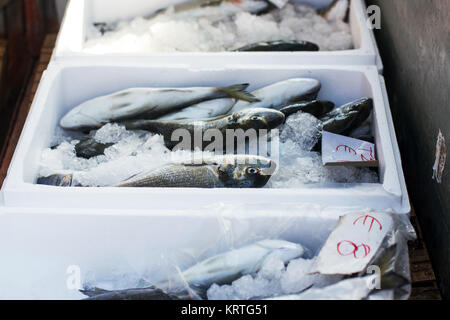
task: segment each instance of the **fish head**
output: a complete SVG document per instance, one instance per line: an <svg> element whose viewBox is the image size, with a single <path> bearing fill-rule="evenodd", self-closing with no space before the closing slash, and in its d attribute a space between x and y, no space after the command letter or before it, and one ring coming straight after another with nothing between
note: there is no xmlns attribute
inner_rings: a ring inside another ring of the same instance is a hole
<svg viewBox="0 0 450 320"><path fill-rule="evenodd" d="M302 257L305 253L305 249L299 244L281 240L264 240L257 243L257 245L263 247L269 251L270 256L274 255L285 263L286 263L294 259Z"/></svg>
<svg viewBox="0 0 450 320"><path fill-rule="evenodd" d="M100 128L103 124L99 121L94 118L83 113L79 110L73 109L60 120L60 125L63 129L72 130L80 130L85 129Z"/></svg>
<svg viewBox="0 0 450 320"><path fill-rule="evenodd" d="M233 116L238 127L246 130L251 129L260 130L265 129L269 130L274 129L284 123L285 119L285 115L281 112L277 110L265 108L249 108L235 113Z"/></svg>
<svg viewBox="0 0 450 320"><path fill-rule="evenodd" d="M261 188L265 186L275 171L277 166L274 161L263 157L255 156L237 155L239 156L225 156L224 161L220 162L218 169L220 179L227 187L234 188Z"/></svg>

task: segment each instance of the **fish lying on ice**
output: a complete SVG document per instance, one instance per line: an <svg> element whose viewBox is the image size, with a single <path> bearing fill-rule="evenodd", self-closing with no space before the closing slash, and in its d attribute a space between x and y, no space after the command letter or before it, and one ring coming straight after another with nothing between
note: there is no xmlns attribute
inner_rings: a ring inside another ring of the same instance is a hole
<svg viewBox="0 0 450 320"><path fill-rule="evenodd" d="M146 17L146 19L151 19L163 14L169 14L173 17L178 18L196 18L216 16L225 17L234 15L241 12L258 13L263 11L268 8L268 4L266 1L258 0L191 0L166 8L157 11L151 15Z"/></svg>
<svg viewBox="0 0 450 320"><path fill-rule="evenodd" d="M318 93L321 88L321 84L318 80L306 78L294 78L273 84L252 92L252 95L260 101L255 103L238 101L229 113L233 113L248 108L270 108L278 110L293 103L303 101L307 101L316 99Z"/></svg>
<svg viewBox="0 0 450 320"><path fill-rule="evenodd" d="M121 123L129 130L145 130L153 133L163 135L166 146L171 150L181 142L173 138L174 132L179 129L183 129L188 132L192 140L188 142L193 151L197 147L205 148L212 143L209 141L201 141L202 146L197 146L193 141L197 131L201 131L203 136L211 129L217 130L222 134L224 145L226 151L226 140L227 130L234 130L241 129L245 131L251 129L260 130L264 129L269 130L274 129L285 122L285 117L283 113L276 110L264 108L252 108L233 113L233 114L210 119L198 120L175 120L171 121L159 120L142 120L128 121Z"/></svg>
<svg viewBox="0 0 450 320"><path fill-rule="evenodd" d="M120 184L116 187L138 187L183 188L261 188L265 186L276 169L276 163L269 159L263 157L247 155L227 155L223 156L207 157L201 159L201 161L191 161L191 163L172 163L151 171L139 174Z"/></svg>
<svg viewBox="0 0 450 320"><path fill-rule="evenodd" d="M182 272L181 276L188 286L192 288L200 297L204 298L207 290L211 285L216 284L220 285L230 283L244 275L253 274L259 271L266 259L270 256L275 256L285 263L304 255L305 250L301 245L281 240L264 240L244 247L211 257ZM108 291L96 288L89 290L82 290L81 292L89 297L88 300L135 300L139 299L154 300L155 292L156 288L154 286L146 288L112 291ZM162 283L157 286L163 290L168 284Z"/></svg>
<svg viewBox="0 0 450 320"><path fill-rule="evenodd" d="M85 102L76 107L64 116L60 122L60 126L65 129L74 130L98 129L103 125L110 122L141 117L145 117L148 119L154 119L158 117L184 108L203 101L220 98L229 98L242 99L252 102L259 101L254 97L245 91L249 84L241 84L222 88L206 87L182 88L131 88L108 95L92 99Z"/></svg>
<svg viewBox="0 0 450 320"><path fill-rule="evenodd" d="M302 102L287 106L282 108L280 111L284 114L286 118L296 113L301 112L307 113L312 115L317 118L319 118L332 111L335 105L332 102L319 100L314 100L312 101Z"/></svg>
<svg viewBox="0 0 450 320"><path fill-rule="evenodd" d="M168 114L158 118L157 120L175 120L198 119L203 119L212 118L220 116L225 115L229 112L236 102L236 100L228 98L224 98L220 99L216 99L207 101L188 107L176 112Z"/></svg>
<svg viewBox="0 0 450 320"><path fill-rule="evenodd" d="M364 123L370 116L373 109L373 100L370 98L362 98L344 105L328 113L320 119L323 123L323 130L326 131L337 134L345 135L349 135L352 131L364 124Z"/></svg>
<svg viewBox="0 0 450 320"><path fill-rule="evenodd" d="M316 44L306 41L289 41L277 40L279 41L260 42L248 45L235 50L235 51L240 52L262 52L271 51L280 52L287 51L285 52L304 51L319 51L320 49Z"/></svg>
<svg viewBox="0 0 450 320"><path fill-rule="evenodd" d="M350 132L363 125L370 116L373 109L373 100L370 98L362 98L346 104L328 113L324 116L320 118L321 122L320 126L319 139L318 143L313 147L312 151L318 151L321 149L322 133L324 131L340 135L348 136Z"/></svg>
<svg viewBox="0 0 450 320"><path fill-rule="evenodd" d="M81 139L81 141L75 145L75 148L76 156L82 158L89 159L104 154L105 150L115 144L111 143L104 144L99 142L92 138L88 137L85 138Z"/></svg>

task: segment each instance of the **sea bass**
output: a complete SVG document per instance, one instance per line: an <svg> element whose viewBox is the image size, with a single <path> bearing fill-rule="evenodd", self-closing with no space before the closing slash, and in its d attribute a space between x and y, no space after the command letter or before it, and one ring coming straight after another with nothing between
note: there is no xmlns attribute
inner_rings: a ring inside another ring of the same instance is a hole
<svg viewBox="0 0 450 320"><path fill-rule="evenodd" d="M226 142L227 130L236 130L241 129L245 131L253 128L257 132L262 129L269 130L274 129L284 123L285 117L283 113L276 110L264 108L252 108L236 112L232 115L219 117L210 119L198 120L176 120L172 121L152 120L142 120L128 121L121 123L129 130L146 130L163 136L166 146L171 150L181 142L174 135L178 129L182 129L190 135L190 141L188 141L190 149L194 150L198 147L204 149L212 142L208 141L200 141L202 145L196 145L194 139L197 131L201 132L204 137L211 130L217 130L221 135L225 144Z"/></svg>
<svg viewBox="0 0 450 320"><path fill-rule="evenodd" d="M263 240L250 245L211 257L195 265L180 274L183 279L200 297L205 298L206 291L212 284L225 284L230 283L244 275L253 274L259 271L265 260L270 256L275 256L285 263L304 255L305 250L302 246L298 244L280 240ZM153 286L148 288L113 291L108 291L96 288L92 290L82 290L81 292L90 297L89 300L131 300L140 299L155 300L155 295L159 299L161 296L160 290L155 294L155 287ZM167 287L167 284L161 283L158 287L163 288Z"/></svg>
<svg viewBox="0 0 450 320"><path fill-rule="evenodd" d="M328 113L320 119L323 123L323 130L333 133L343 135L348 135L354 130L364 124L364 123L369 117L373 109L373 100L370 98L362 98L344 105Z"/></svg>
<svg viewBox="0 0 450 320"><path fill-rule="evenodd" d="M116 187L148 187L171 188L261 188L265 186L276 169L276 163L269 159L263 157L246 155L226 155L224 156L206 157L197 161L193 161L182 163L172 163L152 171L139 174L120 184Z"/></svg>
<svg viewBox="0 0 450 320"><path fill-rule="evenodd" d="M61 128L72 130L78 130L97 129L106 123L139 117L144 117L148 119L154 119L160 116L176 111L203 101L220 98L229 98L242 99L253 102L259 101L245 91L249 84L241 84L223 88L205 87L181 88L131 88L108 95L95 98L87 101L72 109L69 113L64 116L60 122Z"/></svg>
<svg viewBox="0 0 450 320"><path fill-rule="evenodd" d="M268 4L266 1L256 0L190 0L173 6L156 11L155 13L145 18L150 19L157 17L162 14L168 14L176 18L196 18L216 16L225 17L234 15L241 12L258 13L263 11L268 8Z"/></svg>
<svg viewBox="0 0 450 320"><path fill-rule="evenodd" d="M296 102L313 100L317 98L317 94L321 88L321 84L318 80L306 78L295 78L283 81L268 86L252 92L252 95L261 101L253 103L238 101L230 112L233 113L248 108L272 108L277 110Z"/></svg>

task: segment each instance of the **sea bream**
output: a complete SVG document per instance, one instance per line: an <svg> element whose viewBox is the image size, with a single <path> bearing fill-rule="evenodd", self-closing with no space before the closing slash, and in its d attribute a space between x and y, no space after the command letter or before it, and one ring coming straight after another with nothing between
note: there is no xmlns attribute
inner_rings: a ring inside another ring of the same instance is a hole
<svg viewBox="0 0 450 320"><path fill-rule="evenodd" d="M233 113L248 108L270 108L279 110L284 107L296 102L313 100L317 98L318 93L321 88L321 84L318 80L307 78L293 78L288 80L282 81L276 83L262 88L253 92L252 95L258 99L258 102L254 102L238 101L229 113Z"/></svg>
<svg viewBox="0 0 450 320"><path fill-rule="evenodd" d="M294 243L281 240L263 240L244 247L214 256L203 261L182 272L180 276L187 285L201 298L205 298L207 290L214 284L228 284L241 277L250 274L254 274L259 271L265 260L269 257L275 256L285 263L304 255L305 250L301 245ZM96 288L89 290L81 290L82 293L90 297L89 300L123 300L146 299L151 300L155 299L155 286L146 288L112 291L108 291ZM162 283L156 286L163 290L167 287L167 283Z"/></svg>
<svg viewBox="0 0 450 320"><path fill-rule="evenodd" d="M222 98L227 98L242 99L252 102L259 101L254 97L245 91L249 84L240 84L227 87L203 87L181 88L132 88L120 91L112 94L99 97L89 100L79 105L67 113L60 122L61 128L72 130L81 130L98 129L106 123L139 117L149 119L154 119L158 117L193 105L208 100Z"/></svg>
<svg viewBox="0 0 450 320"><path fill-rule="evenodd" d="M190 0L157 11L149 16L145 19L152 19L157 17L162 14L167 14L172 16L172 18L191 18L212 17L216 16L221 17L231 16L241 12L246 12L255 14L263 11L268 8L268 2L261 0Z"/></svg>
<svg viewBox="0 0 450 320"><path fill-rule="evenodd" d="M116 186L118 187L148 187L171 188L261 188L265 186L276 169L276 163L269 159L260 156L244 155L226 155L222 156L205 157L196 161L180 162L178 163L174 162L153 170L139 174Z"/></svg>

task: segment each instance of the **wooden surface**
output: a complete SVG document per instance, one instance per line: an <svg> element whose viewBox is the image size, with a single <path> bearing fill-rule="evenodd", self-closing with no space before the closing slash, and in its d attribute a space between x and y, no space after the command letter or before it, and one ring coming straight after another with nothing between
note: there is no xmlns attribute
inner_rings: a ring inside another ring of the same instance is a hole
<svg viewBox="0 0 450 320"><path fill-rule="evenodd" d="M427 250L423 241L423 238L417 218L413 211L411 215L411 221L417 233L418 239L409 245L410 264L413 290L412 291L411 300L440 300L441 297ZM27 87L25 97L20 106L19 112L11 134L8 141L7 151L0 165L0 187L6 175L7 170L19 138L30 107L31 103L40 81L43 71L47 68L56 39L56 34L51 34L46 36L40 57L39 62L34 69L33 75L30 79Z"/></svg>

